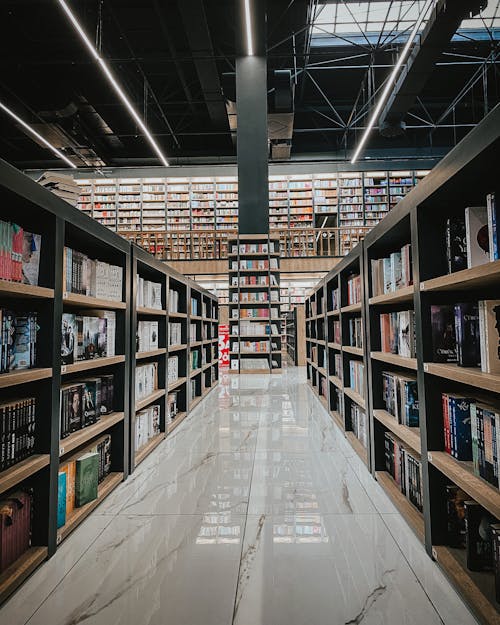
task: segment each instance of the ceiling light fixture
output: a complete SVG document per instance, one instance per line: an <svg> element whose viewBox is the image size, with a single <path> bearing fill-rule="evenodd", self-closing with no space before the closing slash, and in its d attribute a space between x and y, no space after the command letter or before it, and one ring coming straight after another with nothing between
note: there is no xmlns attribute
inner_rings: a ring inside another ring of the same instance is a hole
<svg viewBox="0 0 500 625"><path fill-rule="evenodd" d="M168 166L169 164L162 151L127 97L105 62L94 47L74 15L64 0L58 0L66 15L84 43L91 55L98 64L106 77L134 120L141 129L150 144L164 166Z"/></svg>
<svg viewBox="0 0 500 625"><path fill-rule="evenodd" d="M381 112L382 108L386 102L388 97L397 77L399 71L406 59L411 46L419 31L422 23L430 7L434 2L434 0L428 0L419 16L412 31L388 80L361 139L351 160L351 165L356 162L369 137L371 131L375 125Z"/></svg>
<svg viewBox="0 0 500 625"><path fill-rule="evenodd" d="M244 0L245 8L245 22L246 26L247 46L249 56L253 56L254 52L253 49L252 32L251 21L250 4L250 0Z"/></svg>
<svg viewBox="0 0 500 625"><path fill-rule="evenodd" d="M60 151L51 144L41 135L11 110L0 101L0 109L6 112L10 116L18 123L41 142L49 149L61 159L65 162L71 167L76 169L78 167L73 163Z"/></svg>

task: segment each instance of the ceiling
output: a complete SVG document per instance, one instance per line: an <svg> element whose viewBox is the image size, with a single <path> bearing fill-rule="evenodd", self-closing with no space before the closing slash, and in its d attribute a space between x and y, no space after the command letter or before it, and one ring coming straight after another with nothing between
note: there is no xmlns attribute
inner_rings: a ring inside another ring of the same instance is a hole
<svg viewBox="0 0 500 625"><path fill-rule="evenodd" d="M234 72L237 41L244 37L235 15L235 0L67 0L69 4L171 163L235 161L235 146L228 122L226 96L232 97L223 76ZM392 68L425 1L320 2L316 0L269 0L267 26L269 89L274 87L273 69L290 69L295 85L295 94L291 158L347 159L367 122L373 99ZM2 0L0 7L0 100L57 146L80 165L136 166L161 164L67 20L57 0ZM490 0L483 12L471 21L463 22L456 35L445 40L404 116L406 131L393 139L373 131L365 155L431 155L447 151L470 130L499 99L500 0ZM26 134L0 110L0 156L22 168L59 167L61 162Z"/></svg>

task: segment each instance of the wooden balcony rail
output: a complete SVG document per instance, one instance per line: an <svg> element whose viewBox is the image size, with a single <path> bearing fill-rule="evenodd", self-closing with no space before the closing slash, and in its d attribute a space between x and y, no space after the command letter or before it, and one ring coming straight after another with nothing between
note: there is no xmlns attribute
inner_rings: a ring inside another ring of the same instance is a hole
<svg viewBox="0 0 500 625"><path fill-rule="evenodd" d="M237 237L237 230L193 230L179 231L130 231L118 232L124 237L142 247L161 260L219 260L228 258L228 240L232 239ZM335 228L272 229L272 236L279 237L281 254L282 258L307 257L341 257L347 254L358 242L362 240L371 229L370 227L341 227Z"/></svg>

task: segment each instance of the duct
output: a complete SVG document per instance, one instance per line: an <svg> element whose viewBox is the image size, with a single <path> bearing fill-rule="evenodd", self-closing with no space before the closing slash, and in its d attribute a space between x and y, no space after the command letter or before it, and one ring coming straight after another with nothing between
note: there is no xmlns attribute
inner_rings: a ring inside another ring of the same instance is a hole
<svg viewBox="0 0 500 625"><path fill-rule="evenodd" d="M379 126L380 132L383 136L392 137L403 134L405 129L404 117L414 105L417 98L422 92L441 54L458 29L463 19L476 14L487 6L487 0L437 0L427 24L418 43L416 43L405 67L400 74L392 93L379 118Z"/></svg>

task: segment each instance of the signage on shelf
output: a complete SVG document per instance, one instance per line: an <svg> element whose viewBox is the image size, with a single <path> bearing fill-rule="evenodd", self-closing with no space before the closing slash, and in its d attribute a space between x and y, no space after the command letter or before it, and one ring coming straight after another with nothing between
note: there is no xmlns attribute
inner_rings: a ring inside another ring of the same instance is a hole
<svg viewBox="0 0 500 625"><path fill-rule="evenodd" d="M229 325L219 325L219 369L229 369L230 361L230 357L229 353L230 349L229 340Z"/></svg>

